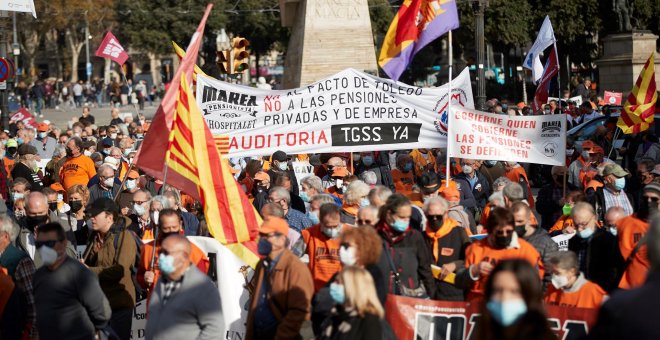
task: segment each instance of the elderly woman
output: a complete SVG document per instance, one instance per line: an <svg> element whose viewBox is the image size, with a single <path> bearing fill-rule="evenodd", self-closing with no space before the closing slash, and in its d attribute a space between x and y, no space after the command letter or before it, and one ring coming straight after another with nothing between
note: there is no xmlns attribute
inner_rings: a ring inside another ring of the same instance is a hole
<svg viewBox="0 0 660 340"><path fill-rule="evenodd" d="M348 186L344 194L342 208L341 206L340 221L343 223L354 225L356 224L356 220L359 208L369 205L368 195L370 191L370 186L360 180L354 180Z"/></svg>
<svg viewBox="0 0 660 340"><path fill-rule="evenodd" d="M493 194L489 197L489 201L486 205L483 212L479 223L481 226L485 226L489 215L491 210L497 206L503 207L503 205L496 204L500 198L502 201L500 202L504 203L501 193L505 186L512 182L506 177L502 176L493 181L492 190Z"/></svg>
<svg viewBox="0 0 660 340"><path fill-rule="evenodd" d="M85 217L85 208L88 204L90 195L87 187L82 185L77 184L70 187L67 191L68 204L70 208L66 213L68 219L73 228L74 233L77 245L87 245L90 231L90 225Z"/></svg>
<svg viewBox="0 0 660 340"><path fill-rule="evenodd" d="M305 203L309 203L312 197L316 195L320 194L324 192L321 178L317 176L312 175L306 177L301 180L302 189L299 196Z"/></svg>

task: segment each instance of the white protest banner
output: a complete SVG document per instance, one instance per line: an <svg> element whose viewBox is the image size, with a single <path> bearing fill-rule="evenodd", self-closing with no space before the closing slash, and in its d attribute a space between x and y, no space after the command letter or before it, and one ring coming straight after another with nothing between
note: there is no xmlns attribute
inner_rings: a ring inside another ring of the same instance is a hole
<svg viewBox="0 0 660 340"><path fill-rule="evenodd" d="M572 233L570 234L563 234L552 237L552 240L558 245L559 249L559 251L567 251L568 249L568 244L570 239L576 235L576 233Z"/></svg>
<svg viewBox="0 0 660 340"><path fill-rule="evenodd" d="M144 339L147 319L147 302L146 298L136 302L136 304L133 315L133 319L131 329L131 339Z"/></svg>
<svg viewBox="0 0 660 340"><path fill-rule="evenodd" d="M458 107L452 106L449 121L451 128L451 135L448 142L448 152L450 156L469 159L481 159L555 165L565 165L566 131L566 115L518 116L501 115Z"/></svg>
<svg viewBox="0 0 660 340"><path fill-rule="evenodd" d="M576 96L568 99L569 101L574 102L576 106L580 106L582 103L582 97L580 96Z"/></svg>
<svg viewBox="0 0 660 340"><path fill-rule="evenodd" d="M31 13L35 19L37 17L33 0L4 0L0 2L0 10L3 11L20 12L24 12Z"/></svg>
<svg viewBox="0 0 660 340"><path fill-rule="evenodd" d="M295 173L299 188L303 188L301 182L304 178L314 174L314 166L313 166L307 161L295 161L290 163Z"/></svg>
<svg viewBox="0 0 660 340"><path fill-rule="evenodd" d="M280 149L290 154L369 151L442 147L446 146L447 124L448 113L447 108L448 86L421 88L373 76L353 69L348 69L302 88L278 91L271 91L237 85L202 76L197 77L196 100L213 135L229 137L229 157L244 157L271 154ZM453 80L452 106L474 108L469 72L466 68L460 75Z"/></svg>
<svg viewBox="0 0 660 340"><path fill-rule="evenodd" d="M246 331L245 324L247 317L249 298L248 291L244 288L245 282L251 278L253 270L248 266L237 256L214 238L194 236L187 238L210 257L215 256L216 260L217 278L217 285L220 293L223 322L222 329L223 339L244 339ZM247 277L242 274L243 269L246 273Z"/></svg>

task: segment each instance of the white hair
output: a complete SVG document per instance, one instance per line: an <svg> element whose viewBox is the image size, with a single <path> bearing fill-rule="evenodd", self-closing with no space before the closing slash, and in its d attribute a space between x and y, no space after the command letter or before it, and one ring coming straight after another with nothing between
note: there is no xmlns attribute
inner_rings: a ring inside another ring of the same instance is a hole
<svg viewBox="0 0 660 340"><path fill-rule="evenodd" d="M346 190L344 194L344 202L348 204L355 204L359 203L360 198L368 195L370 191L370 187L364 182L360 180L353 180L349 185Z"/></svg>
<svg viewBox="0 0 660 340"><path fill-rule="evenodd" d="M360 175L361 179L367 184L369 185L373 185L377 184L378 179L376 173L373 171L366 171Z"/></svg>
<svg viewBox="0 0 660 340"><path fill-rule="evenodd" d="M158 195L151 198L150 203L150 207L153 202L159 202L161 205L163 209L165 209L172 208L169 201L165 196L161 195Z"/></svg>
<svg viewBox="0 0 660 340"><path fill-rule="evenodd" d="M445 212L449 209L449 202L442 197L436 196L432 197L424 203L423 210L426 213L429 209L431 205L438 204L443 208Z"/></svg>
<svg viewBox="0 0 660 340"><path fill-rule="evenodd" d="M19 230L18 226L17 225L13 220L12 218L5 214L0 214L0 232L4 232L8 234L10 238L10 242L14 242L18 234Z"/></svg>

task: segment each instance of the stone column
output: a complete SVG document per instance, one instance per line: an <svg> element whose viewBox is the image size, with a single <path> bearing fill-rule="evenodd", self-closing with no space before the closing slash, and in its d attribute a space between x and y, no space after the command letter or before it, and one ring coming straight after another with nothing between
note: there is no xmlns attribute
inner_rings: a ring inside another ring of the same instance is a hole
<svg viewBox="0 0 660 340"><path fill-rule="evenodd" d="M286 27L291 27L292 31L286 55L282 87L287 89L303 86L348 68L354 68L361 71L377 72L377 67L375 51L367 0L280 0L280 6L282 25Z"/></svg>
<svg viewBox="0 0 660 340"><path fill-rule="evenodd" d="M604 49L602 58L597 61L599 73L599 92L607 91L622 92L624 102L634 85L645 63L651 54L656 48L656 43L658 36L648 31L634 31L632 32L613 34L606 37L603 40ZM660 61L656 50L655 63L656 74L660 67ZM656 86L660 89L660 77L656 77Z"/></svg>

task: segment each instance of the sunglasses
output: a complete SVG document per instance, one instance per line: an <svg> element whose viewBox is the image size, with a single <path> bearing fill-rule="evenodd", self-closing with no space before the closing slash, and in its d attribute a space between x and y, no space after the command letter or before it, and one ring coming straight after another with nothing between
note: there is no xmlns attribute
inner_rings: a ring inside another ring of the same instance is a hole
<svg viewBox="0 0 660 340"><path fill-rule="evenodd" d="M36 249L40 249L42 246L46 246L50 248L54 248L54 245L59 241L55 240L50 240L46 241L35 241L35 245Z"/></svg>
<svg viewBox="0 0 660 340"><path fill-rule="evenodd" d="M364 224L371 225L375 223L371 220L367 219L357 219L357 223L360 224Z"/></svg>
<svg viewBox="0 0 660 340"><path fill-rule="evenodd" d="M660 198L656 197L647 196L643 196L642 199L647 201L651 201L655 203L658 203L660 200Z"/></svg>

